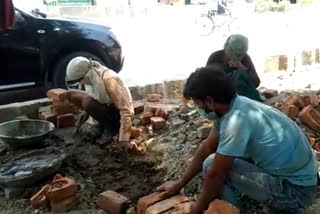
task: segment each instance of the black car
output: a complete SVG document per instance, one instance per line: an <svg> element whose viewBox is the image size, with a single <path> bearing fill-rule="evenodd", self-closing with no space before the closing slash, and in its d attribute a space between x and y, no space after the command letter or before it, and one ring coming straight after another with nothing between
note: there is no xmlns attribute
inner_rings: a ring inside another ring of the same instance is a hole
<svg viewBox="0 0 320 214"><path fill-rule="evenodd" d="M0 67L1 71L0 82L0 94L2 91L15 90L27 87L42 86L61 87L65 87L65 74L67 65L71 59L78 56L82 56L96 60L102 63L111 69L117 72L121 70L123 62L121 47L115 36L109 27L91 22L76 19L56 18L47 18L45 14L35 10L29 13L16 9L16 24L14 28L2 31L0 31Z"/></svg>

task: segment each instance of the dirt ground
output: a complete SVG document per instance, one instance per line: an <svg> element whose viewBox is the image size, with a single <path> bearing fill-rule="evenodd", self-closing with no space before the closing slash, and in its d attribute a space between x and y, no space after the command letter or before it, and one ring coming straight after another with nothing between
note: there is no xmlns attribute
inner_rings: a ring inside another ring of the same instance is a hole
<svg viewBox="0 0 320 214"><path fill-rule="evenodd" d="M163 130L154 132L148 127L139 126L144 129L145 134L142 140L146 141L147 149L147 153L143 156L127 152L123 150L106 140L101 139L88 141L80 137L71 138L72 129L57 130L46 145L58 147L64 151L67 156L59 172L64 175L72 177L77 181L80 195L80 203L69 213L80 214L101 214L96 205L96 199L98 194L106 190L113 190L128 197L135 204L140 197L148 194L154 191L157 186L167 180L178 178L184 172L194 153L200 144L202 139L198 136L197 129L205 124L210 125L212 122L202 118L197 114L193 115L186 119L182 119L181 115L190 112L193 107L188 108L183 108L178 111L173 111ZM35 210L30 206L29 198L45 184L51 182L53 175L34 187L26 189L25 193L18 200L6 200L3 191L0 189L0 214L28 214L37 213L42 214L51 213L49 209L41 210ZM245 197L241 196L245 214L265 214L272 213L268 208ZM203 179L201 173L184 188L184 192L191 198L195 199L201 188ZM297 122L308 136L312 136L316 139L316 143L320 142L320 134L314 132L297 120ZM281 94L273 100L269 100L269 104L278 107L288 94ZM8 158L15 156L13 150L9 150L0 156L0 164ZM307 214L314 214L319 213L320 202L312 208L314 209Z"/></svg>

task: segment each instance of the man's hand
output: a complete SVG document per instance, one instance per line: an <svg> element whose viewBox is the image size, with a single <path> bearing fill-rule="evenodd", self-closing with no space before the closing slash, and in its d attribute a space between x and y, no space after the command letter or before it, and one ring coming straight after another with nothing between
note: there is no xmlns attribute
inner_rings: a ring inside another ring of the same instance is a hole
<svg viewBox="0 0 320 214"><path fill-rule="evenodd" d="M240 61L236 62L230 61L229 63L230 67L233 67L239 69L247 69Z"/></svg>
<svg viewBox="0 0 320 214"><path fill-rule="evenodd" d="M66 90L66 91L62 93L59 97L60 101L63 102L70 102L70 95L68 90Z"/></svg>
<svg viewBox="0 0 320 214"><path fill-rule="evenodd" d="M162 186L157 187L156 191L161 192L163 192L158 196L161 198L167 198L174 195L178 194L180 192L181 188L178 182L172 181L168 181L161 185Z"/></svg>
<svg viewBox="0 0 320 214"><path fill-rule="evenodd" d="M74 136L79 133L79 131L82 125L86 122L89 117L89 114L85 113L87 112L82 112L79 117L79 118L76 122L75 127L75 131L74 129L73 136Z"/></svg>

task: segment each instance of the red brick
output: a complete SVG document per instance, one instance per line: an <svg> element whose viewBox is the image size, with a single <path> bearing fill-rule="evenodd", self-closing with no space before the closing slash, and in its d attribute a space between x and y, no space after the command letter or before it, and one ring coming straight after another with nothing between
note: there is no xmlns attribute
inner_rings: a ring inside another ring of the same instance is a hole
<svg viewBox="0 0 320 214"><path fill-rule="evenodd" d="M313 147L316 141L316 139L312 137L308 137L308 140L311 146L312 147Z"/></svg>
<svg viewBox="0 0 320 214"><path fill-rule="evenodd" d="M264 91L263 90L262 95L264 95L266 99L268 99L274 97L278 95L278 91L273 89L268 89Z"/></svg>
<svg viewBox="0 0 320 214"><path fill-rule="evenodd" d="M63 101L63 102L59 100L53 99L52 101L52 105L55 106L59 107L60 106L68 105L71 103L67 101Z"/></svg>
<svg viewBox="0 0 320 214"><path fill-rule="evenodd" d="M153 205L146 209L145 214L161 214L166 212L175 208L175 206L181 203L189 201L189 200L185 195L179 194L181 195L177 195L170 198L162 201Z"/></svg>
<svg viewBox="0 0 320 214"><path fill-rule="evenodd" d="M300 112L298 108L299 107L294 106L296 105L284 103L281 107L281 111L289 117L289 118L294 119L298 116Z"/></svg>
<svg viewBox="0 0 320 214"><path fill-rule="evenodd" d="M69 211L70 210L76 206L79 202L79 195L75 195L73 196L68 198L61 201L51 201L50 203L52 212L60 213Z"/></svg>
<svg viewBox="0 0 320 214"><path fill-rule="evenodd" d="M305 104L301 96L299 95L295 95L297 94L293 95L292 95L287 98L284 102L285 103L288 105L296 105L294 106L298 107L299 110L302 110L305 106Z"/></svg>
<svg viewBox="0 0 320 214"><path fill-rule="evenodd" d="M57 115L53 114L50 112L43 112L42 114L41 112L40 118L41 120L45 120L51 122L56 126L57 124Z"/></svg>
<svg viewBox="0 0 320 214"><path fill-rule="evenodd" d="M186 214L188 210L188 206L192 205L191 204L191 202L183 202L185 203L181 203L177 205L174 209L170 210L169 211L164 213L165 214Z"/></svg>
<svg viewBox="0 0 320 214"><path fill-rule="evenodd" d="M155 116L157 117L161 117L166 120L168 120L169 116L169 113L166 111L160 108L158 108L155 112Z"/></svg>
<svg viewBox="0 0 320 214"><path fill-rule="evenodd" d="M139 137L141 133L141 129L133 127L131 127L131 138L135 138Z"/></svg>
<svg viewBox="0 0 320 214"><path fill-rule="evenodd" d="M57 118L57 128L62 128L73 127L75 124L75 120L73 114L65 114L63 115L59 115Z"/></svg>
<svg viewBox="0 0 320 214"><path fill-rule="evenodd" d="M310 105L306 107L301 112L299 116L300 121L302 122L310 128L319 133L320 133L320 113Z"/></svg>
<svg viewBox="0 0 320 214"><path fill-rule="evenodd" d="M121 214L130 206L130 202L128 198L113 191L106 191L102 193L101 193L98 198L97 201L97 205L103 210L111 214Z"/></svg>
<svg viewBox="0 0 320 214"><path fill-rule="evenodd" d="M137 103L133 103L134 113L137 114L143 112L145 107L144 108L144 104L140 102L135 102Z"/></svg>
<svg viewBox="0 0 320 214"><path fill-rule="evenodd" d="M159 94L148 94L147 97L147 101L150 102L159 102L161 98L161 95Z"/></svg>
<svg viewBox="0 0 320 214"><path fill-rule="evenodd" d="M154 114L155 114L155 113L157 109L157 108L158 107L154 106L147 105L145 108L145 112L144 110L145 113L150 112Z"/></svg>
<svg viewBox="0 0 320 214"><path fill-rule="evenodd" d="M240 213L239 209L235 207L227 202L220 200L215 200L215 201L211 203L208 209L205 213L206 214L240 214Z"/></svg>
<svg viewBox="0 0 320 214"><path fill-rule="evenodd" d="M137 214L144 214L147 208L163 200L158 196L162 193L156 192L149 195L143 197L139 199L137 206Z"/></svg>
<svg viewBox="0 0 320 214"><path fill-rule="evenodd" d="M72 104L67 104L69 105L57 106L52 106L51 109L51 113L57 115L61 115L71 113L75 112L74 111L74 105Z"/></svg>
<svg viewBox="0 0 320 214"><path fill-rule="evenodd" d="M314 107L318 105L318 99L317 95L313 94L309 94L309 95L302 96L304 97L302 98L305 106L312 105Z"/></svg>
<svg viewBox="0 0 320 214"><path fill-rule="evenodd" d="M151 122L154 130L159 130L165 127L166 123L164 119L161 117L151 117Z"/></svg>
<svg viewBox="0 0 320 214"><path fill-rule="evenodd" d="M47 196L50 201L61 201L67 198L69 198L77 194L77 186L76 182L72 179L67 177L63 177L65 178L58 179L53 182L52 181L51 187L46 193Z"/></svg>
<svg viewBox="0 0 320 214"><path fill-rule="evenodd" d="M49 203L48 198L46 196L46 192L50 187L50 185L46 185L42 187L35 195L31 197L30 201L34 209L38 209L42 207L47 207Z"/></svg>
<svg viewBox="0 0 320 214"><path fill-rule="evenodd" d="M56 89L52 89L47 92L47 96L52 99L55 100L61 100L61 98L66 91L65 89L58 88Z"/></svg>
<svg viewBox="0 0 320 214"><path fill-rule="evenodd" d="M140 118L141 122L142 125L146 125L151 123L151 116L152 118L154 114L150 112L146 112L142 114Z"/></svg>

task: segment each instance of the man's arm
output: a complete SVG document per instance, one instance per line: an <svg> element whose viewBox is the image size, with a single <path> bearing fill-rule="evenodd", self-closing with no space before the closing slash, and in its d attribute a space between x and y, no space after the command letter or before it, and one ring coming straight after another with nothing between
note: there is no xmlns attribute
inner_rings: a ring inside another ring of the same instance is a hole
<svg viewBox="0 0 320 214"><path fill-rule="evenodd" d="M218 146L218 142L219 138L218 134L210 134L202 143L196 152L189 166L184 174L178 182L179 186L183 187L191 181L193 177L194 177L202 170L202 166L205 159L211 154L215 152Z"/></svg>
<svg viewBox="0 0 320 214"><path fill-rule="evenodd" d="M176 182L172 182L174 181L164 183L164 184L157 188L157 191L163 191L163 192L160 197L165 198L169 197L176 194L195 176L200 172L202 168L203 162L209 155L215 152L218 146L218 144L219 138L218 133L211 133L202 143L196 152L190 165L187 169L183 176Z"/></svg>
<svg viewBox="0 0 320 214"><path fill-rule="evenodd" d="M243 59L243 63L246 68L248 69L249 74L249 78L250 82L254 85L253 86L257 88L260 84L260 78L259 78L254 65L249 55L247 54L246 54Z"/></svg>
<svg viewBox="0 0 320 214"><path fill-rule="evenodd" d="M119 141L128 141L130 140L132 121L132 111L131 113L132 106L131 101L131 97L130 93L123 84L119 77L115 76L113 76L104 80L105 85L107 92L115 106L119 109L121 118L120 122L121 124L119 132Z"/></svg>
<svg viewBox="0 0 320 214"><path fill-rule="evenodd" d="M203 213L208 207L210 203L211 202L219 196L224 185L224 181L226 178L231 169L233 162L234 158L229 156L222 155L217 153L213 162L211 166L207 172L205 176L204 183L202 189L200 193L197 201L195 205L195 213Z"/></svg>

